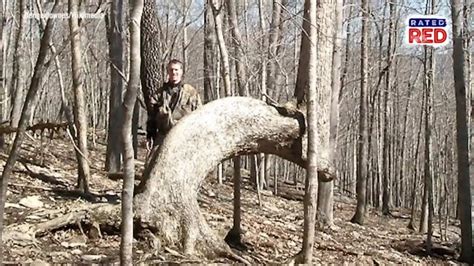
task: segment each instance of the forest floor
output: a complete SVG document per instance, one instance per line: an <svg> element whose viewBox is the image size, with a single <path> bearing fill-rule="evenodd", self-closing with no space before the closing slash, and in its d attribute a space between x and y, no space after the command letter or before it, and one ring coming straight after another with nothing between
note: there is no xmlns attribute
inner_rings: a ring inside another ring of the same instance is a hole
<svg viewBox="0 0 474 266"><path fill-rule="evenodd" d="M69 225L31 237L23 232L35 225L78 211L91 209L100 204L120 204L121 180L110 180L103 169L105 154L105 144L97 142L91 149L91 170L90 189L97 196L92 200L74 192L77 173L75 155L71 144L67 138L56 137L52 140L40 140L29 137L23 147L7 191L5 230L17 233L4 235L4 263L118 263L120 240L119 232L102 228L99 232L92 226L80 223ZM435 225L434 241L439 252L426 257L423 246L424 235L408 229L409 215L408 210L394 210L391 217L383 217L378 210L369 209L365 225L361 226L349 222L355 210L355 198L335 194L335 224L333 228L317 232L314 254L314 263L333 263L337 265L359 263L370 265L389 264L457 264L456 258L459 247L459 228L450 222L446 241L440 241L438 225ZM244 240L248 247L247 252L235 251L253 264L265 264L284 263L299 251L302 245L303 217L303 205L301 201L284 199L267 191L262 193L261 206L257 198L257 194L245 178L242 193L242 220L244 232ZM201 189L201 210L212 228L223 238L232 226L232 183L229 179L220 186L214 179L207 179ZM147 248L145 244L138 241L134 243L136 263L233 263L226 259L203 261L187 258L175 250L168 248L157 254ZM0 156L0 168L2 172L7 155L3 152ZM138 156L143 159L143 145ZM137 163L138 173L144 164Z"/></svg>

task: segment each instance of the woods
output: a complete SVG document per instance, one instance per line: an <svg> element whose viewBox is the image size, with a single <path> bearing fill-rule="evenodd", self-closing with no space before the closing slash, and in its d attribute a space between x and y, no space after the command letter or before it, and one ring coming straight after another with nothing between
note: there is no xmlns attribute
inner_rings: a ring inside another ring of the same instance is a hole
<svg viewBox="0 0 474 266"><path fill-rule="evenodd" d="M316 1L256 0L230 1L217 0L176 2L164 0L102 1L77 0L47 1L18 0L2 2L2 62L0 100L1 182L0 228L4 235L0 253L5 261L15 260L11 229L26 223L27 214L17 214L11 204L20 204L19 198L37 194L43 197L63 189L80 201L100 202L105 197L111 210L93 207L95 213L106 212L105 219L79 211L80 215L45 234L52 235L71 230L87 238L92 223L104 234L121 235L120 261L128 266L137 262L138 250L149 250L152 258L163 261L167 255L182 259L217 261L224 259L250 264L271 262L256 256L268 242L252 241L250 217L251 213L283 208L270 205L281 198L298 201L297 231L289 233L298 243L286 251L281 262L321 262L322 247L343 230L352 235L373 226L374 217L382 217L377 226L396 221L409 233L403 236L408 253L436 260L473 262L473 251L472 104L472 4L463 0L415 2L366 0L320 0ZM167 65L172 58L183 62L184 82L196 88L204 105L178 121L155 150L147 151L147 117L154 115L152 98L167 80ZM408 18L434 15L446 20L449 43L443 45L411 45L407 43ZM208 208L219 208L217 202L227 197L233 201L226 209L231 215L215 224ZM28 190L26 195L15 192L19 184L29 179L48 182L46 192ZM72 200L62 196L54 199L54 206L66 205ZM362 255L394 262L367 251ZM42 175L32 175L36 166L46 170ZM406 243L419 240L420 251ZM33 233L33 239L43 244L42 235ZM52 177L54 171L63 171L62 178ZM75 181L59 187L64 178ZM51 155L59 147L65 151L61 154ZM339 219L338 211L351 215ZM230 195L225 196L226 186L232 187Z"/></svg>

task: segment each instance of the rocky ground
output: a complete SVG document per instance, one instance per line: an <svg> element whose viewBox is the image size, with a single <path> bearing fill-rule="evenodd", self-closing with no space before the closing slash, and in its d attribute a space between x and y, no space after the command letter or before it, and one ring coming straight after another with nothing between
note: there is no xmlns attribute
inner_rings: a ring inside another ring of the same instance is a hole
<svg viewBox="0 0 474 266"><path fill-rule="evenodd" d="M117 263L120 241L119 232L113 228L104 228L92 223L73 222L74 216L105 204L120 204L121 180L111 180L103 170L105 145L98 142L91 149L91 174L90 187L95 196L88 197L74 191L76 180L76 165L71 143L65 138L56 138L52 140L40 140L30 137L25 144L9 185L5 212L4 263ZM409 218L407 210L395 210L392 216L385 217L375 210L369 209L366 226L349 223L355 208L355 198L335 194L335 224L333 228L317 232L314 254L316 263L351 264L355 262L369 265L390 264L454 264L459 247L459 229L451 223L445 242L440 240L437 224L434 237L436 254L426 256L422 245L425 236L407 229ZM300 250L302 243L303 211L302 201L284 199L266 191L259 202L256 193L245 180L242 197L244 240L248 247L248 251L235 251L242 257L255 264L284 263ZM227 181L220 185L212 178L208 178L201 189L201 208L211 227L224 237L232 225L232 181ZM207 261L186 257L169 247L159 253L149 250L146 244L139 240L135 244L135 263L233 262L226 259ZM63 221L65 225L53 230L37 230L46 227L59 220ZM0 169L2 169L7 156L4 152L0 157ZM143 163L137 162L138 173L143 167ZM143 161L143 149L139 157Z"/></svg>

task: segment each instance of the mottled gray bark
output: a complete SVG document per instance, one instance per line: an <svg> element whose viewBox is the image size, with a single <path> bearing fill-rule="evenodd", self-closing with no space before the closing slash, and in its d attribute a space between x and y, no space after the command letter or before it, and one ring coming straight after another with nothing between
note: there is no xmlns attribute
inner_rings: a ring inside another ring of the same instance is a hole
<svg viewBox="0 0 474 266"><path fill-rule="evenodd" d="M160 240L162 246L175 246L190 254L196 253L211 256L229 254L228 246L209 227L199 209L197 198L199 186L208 173L222 160L245 154L261 152L278 155L301 166L306 167L303 131L305 127L303 114L294 110L270 106L259 100L241 97L228 97L211 102L182 119L169 133L160 147L152 156L151 160L143 175L144 179L140 185L134 200L136 219L142 228L149 228ZM188 140L184 146L182 139Z"/></svg>
<svg viewBox="0 0 474 266"><path fill-rule="evenodd" d="M331 70L331 99L329 115L329 135L328 158L332 163L333 165L337 165L336 160L338 128L339 120L339 96L341 87L341 61L342 57L341 52L343 17L342 10L343 4L343 0L335 0L334 28L332 42L333 42L332 61L332 65L325 65L324 67ZM334 183L333 181L327 182L318 181L318 201L317 222L320 227L333 226L333 191Z"/></svg>
<svg viewBox="0 0 474 266"><path fill-rule="evenodd" d="M120 253L121 265L133 265L133 199L134 189L135 171L134 152L132 140L132 119L135 107L138 91L140 84L140 67L141 63L140 50L140 24L143 7L143 0L135 0L131 2L131 10L129 26L130 36L130 73L128 85L122 107L123 109L124 118L122 126L121 137L123 147L124 165L124 178L122 194L122 209L121 240Z"/></svg>
<svg viewBox="0 0 474 266"><path fill-rule="evenodd" d="M313 254L315 227L317 206L318 164L318 158L321 154L321 150L317 150L322 146L318 146L318 140L322 132L318 130L319 118L319 113L322 111L318 100L318 89L325 91L321 88L317 88L318 82L322 77L316 75L321 74L320 69L321 63L317 59L328 60L328 58L317 58L321 48L324 52L328 47L317 47L317 41L321 41L321 37L317 31L323 29L318 26L328 26L324 24L326 8L331 8L328 6L322 7L317 10L317 4L312 0L306 0L304 6L304 12L308 15L309 30L306 35L302 32L302 39L307 41L309 45L307 50L301 50L300 57L308 57L308 65L300 66L298 71L305 71L308 79L305 88L307 97L308 135L308 145L304 203L304 227L302 251L302 260L297 259L297 263L311 264ZM331 47L329 53L333 52ZM318 1L318 6L322 1ZM327 38L332 38L330 34Z"/></svg>
<svg viewBox="0 0 474 266"><path fill-rule="evenodd" d="M81 43L81 29L79 25L78 13L79 14L78 0L69 0L68 5L68 10L72 15L69 20L69 24L71 37L71 63L74 97L74 108L73 108L76 130L76 138L77 144L76 155L78 163L78 178L77 187L82 191L86 193L89 191L88 182L90 175L90 170L88 158L87 135L88 124L86 114L86 110L85 95L83 85L84 78Z"/></svg>

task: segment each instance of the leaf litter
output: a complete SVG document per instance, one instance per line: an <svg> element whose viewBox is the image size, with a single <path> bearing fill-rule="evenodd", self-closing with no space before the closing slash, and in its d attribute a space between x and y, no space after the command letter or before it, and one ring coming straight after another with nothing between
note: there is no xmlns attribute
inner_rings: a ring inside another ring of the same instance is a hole
<svg viewBox="0 0 474 266"><path fill-rule="evenodd" d="M119 203L122 180L110 180L103 168L105 157L105 145L99 143L90 149L91 174L90 189L97 196L92 203L77 193L66 193L75 191L76 171L74 152L67 138L56 137L47 144L39 156L37 150L39 140L28 139L21 152L8 187L4 232L14 232L4 235L4 263L118 263L120 240L119 232L101 232L98 226L84 225L79 222L37 235L34 231L35 226L71 213L92 208L97 201ZM372 265L387 264L454 264L459 251L459 228L454 224L450 225L447 241L443 242L439 240L439 228L435 228L434 243L445 249L447 254L424 255L423 243L426 236L408 229L409 210L395 210L399 215L384 218L377 210L369 208L365 226L350 223L355 207L355 198L336 193L334 207L334 227L316 231L314 257L314 263L352 264L357 263ZM262 207L258 203L257 194L250 184L248 177L243 172L242 199L242 219L243 239L248 251L235 251L253 264L265 264L284 263L301 250L303 229L303 205L301 201L284 199L265 190L262 194ZM232 226L233 193L232 178L228 175L224 184L217 184L216 178L209 176L200 189L199 203L204 216L212 227L223 239ZM152 250L142 241L134 241L135 263L199 263L233 263L225 258L209 261L198 261L194 258L187 258L171 247L159 252ZM139 149L139 161L136 174L141 175L145 154L143 142ZM1 154L0 167L2 171L7 155Z"/></svg>

